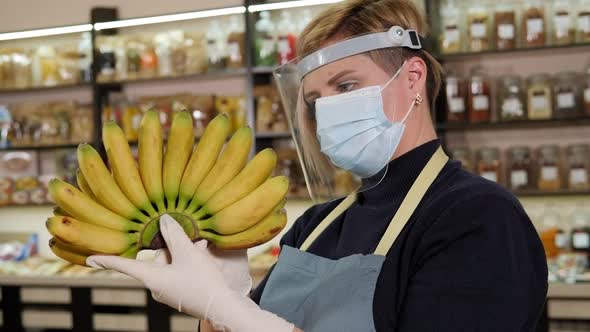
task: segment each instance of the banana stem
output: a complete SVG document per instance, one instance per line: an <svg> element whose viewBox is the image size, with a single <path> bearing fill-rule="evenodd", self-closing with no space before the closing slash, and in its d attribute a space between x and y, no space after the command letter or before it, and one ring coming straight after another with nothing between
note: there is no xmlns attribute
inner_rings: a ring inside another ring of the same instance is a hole
<svg viewBox="0 0 590 332"><path fill-rule="evenodd" d="M159 201L157 202L156 203L157 209L158 214L162 214L166 212L166 208L164 203L163 201Z"/></svg>
<svg viewBox="0 0 590 332"><path fill-rule="evenodd" d="M186 208L184 212L188 214L192 214L200 207L198 202L196 201L198 200L193 199L187 208Z"/></svg>
<svg viewBox="0 0 590 332"><path fill-rule="evenodd" d="M203 207L196 212L192 214L193 219L198 220L202 219L203 217L207 215L207 213L204 209Z"/></svg>

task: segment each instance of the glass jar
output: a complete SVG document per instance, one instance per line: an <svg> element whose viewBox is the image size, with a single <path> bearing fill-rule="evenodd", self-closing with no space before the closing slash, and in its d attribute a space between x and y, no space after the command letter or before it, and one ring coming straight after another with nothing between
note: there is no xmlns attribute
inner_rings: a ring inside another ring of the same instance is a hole
<svg viewBox="0 0 590 332"><path fill-rule="evenodd" d="M552 145L541 146L538 151L538 170L539 170L537 186L539 190L548 191L558 191L561 187L560 166L559 147Z"/></svg>
<svg viewBox="0 0 590 332"><path fill-rule="evenodd" d="M39 63L40 75L40 84L44 86L52 86L57 84L58 80L58 64L55 49L50 46L43 45L38 48L37 53ZM101 47L101 59L108 59L108 52L105 47ZM106 60L101 61L100 73L103 74L103 67L106 71L107 64L104 63L108 61Z"/></svg>
<svg viewBox="0 0 590 332"><path fill-rule="evenodd" d="M533 181L533 173L531 155L530 149L526 147L513 147L508 152L509 167L507 168L508 172L508 181L509 187L513 190L528 190L534 188Z"/></svg>
<svg viewBox="0 0 590 332"><path fill-rule="evenodd" d="M141 67L141 53L143 52L144 46L138 39L130 39L127 43L127 75L130 79L134 79L138 77Z"/></svg>
<svg viewBox="0 0 590 332"><path fill-rule="evenodd" d="M522 42L524 47L540 47L545 46L546 40L546 28L544 10L544 3L540 0L528 0L525 4L523 15L521 22L522 26L521 30L522 34Z"/></svg>
<svg viewBox="0 0 590 332"><path fill-rule="evenodd" d="M143 44L144 46L140 55L140 76L144 78L148 78L155 77L157 73L158 67L158 57L155 50L154 46L151 42L146 40Z"/></svg>
<svg viewBox="0 0 590 332"><path fill-rule="evenodd" d="M290 15L289 11L281 11L281 17L277 26L277 31L279 31L277 38L277 64L282 65L287 63L294 59L296 55L296 41L297 43L296 27Z"/></svg>
<svg viewBox="0 0 590 332"><path fill-rule="evenodd" d="M465 147L460 147L462 148L457 148L450 150L450 154L452 159L459 161L464 169L468 171L473 171L473 166L471 158L471 153L469 149Z"/></svg>
<svg viewBox="0 0 590 332"><path fill-rule="evenodd" d="M500 178L500 171L499 150L495 148L483 148L478 151L478 155L477 170L478 174L484 178L494 182L498 182Z"/></svg>
<svg viewBox="0 0 590 332"><path fill-rule="evenodd" d="M490 93L490 86L488 80L480 73L474 72L471 77L467 91L467 104L469 119L471 123L488 122L491 120Z"/></svg>
<svg viewBox="0 0 590 332"><path fill-rule="evenodd" d="M494 16L494 37L496 49L501 50L514 49L516 46L516 17L513 5L503 3L497 6Z"/></svg>
<svg viewBox="0 0 590 332"><path fill-rule="evenodd" d="M563 45L570 44L574 43L576 31L575 26L572 20L571 5L568 0L558 0L554 2L553 24L552 35L553 39L553 43L557 45Z"/></svg>
<svg viewBox="0 0 590 332"><path fill-rule="evenodd" d="M461 51L462 41L460 23L461 17L461 13L458 7L453 0L449 0L446 6L441 8L442 32L440 40L441 44L441 49L443 53L455 53Z"/></svg>
<svg viewBox="0 0 590 332"><path fill-rule="evenodd" d="M523 83L519 76L506 76L501 79L501 85L498 96L498 104L500 107L500 117L502 121L523 120L527 118L525 103Z"/></svg>
<svg viewBox="0 0 590 332"><path fill-rule="evenodd" d="M184 32L181 30L174 30L169 33L169 35L171 46L171 57L172 73L175 75L180 75L185 73L186 71L187 55L184 43L185 39L184 36Z"/></svg>
<svg viewBox="0 0 590 332"><path fill-rule="evenodd" d="M552 90L549 76L546 74L535 74L537 75L530 76L527 83L528 88L527 91L528 119L533 120L551 119L553 115L552 102Z"/></svg>
<svg viewBox="0 0 590 332"><path fill-rule="evenodd" d="M576 253L580 253L586 255L586 256L590 254L590 211L586 208L584 206L578 205L575 209L571 216L571 223L573 227L571 231L571 243L572 251Z"/></svg>
<svg viewBox="0 0 590 332"><path fill-rule="evenodd" d="M245 39L244 24L239 21L239 15L234 15L230 17L230 22L228 30L227 45L228 60L227 65L230 68L240 68L244 67L245 63L245 54L246 50Z"/></svg>
<svg viewBox="0 0 590 332"><path fill-rule="evenodd" d="M483 6L478 4L468 9L468 25L467 29L468 33L468 47L470 52L481 52L489 49L489 21L488 10Z"/></svg>
<svg viewBox="0 0 590 332"><path fill-rule="evenodd" d="M26 51L18 49L14 49L11 55L11 59L13 78L13 87L19 89L27 88L31 86L31 71L32 63L30 55Z"/></svg>
<svg viewBox="0 0 590 332"><path fill-rule="evenodd" d="M172 75L172 68L171 45L169 35L164 33L160 33L155 35L154 39L155 53L157 57L157 74L160 76L168 76Z"/></svg>
<svg viewBox="0 0 590 332"><path fill-rule="evenodd" d="M460 77L451 72L450 72L446 79L446 86L447 108L447 122L465 122L467 119L467 114L465 104L466 94L465 96L466 90L465 81Z"/></svg>
<svg viewBox="0 0 590 332"><path fill-rule="evenodd" d="M572 190L589 190L590 188L589 176L590 168L590 154L588 145L572 145L567 148L568 172L568 187Z"/></svg>
<svg viewBox="0 0 590 332"><path fill-rule="evenodd" d="M590 116L590 66L589 64L584 75L584 80L583 87L584 91L583 94L584 103L585 115Z"/></svg>
<svg viewBox="0 0 590 332"><path fill-rule="evenodd" d="M567 237L562 227L558 226L561 224L561 219L560 215L556 213L554 207L544 212L541 218L541 227L540 236L545 252L547 259L555 259L560 253L564 252L567 246Z"/></svg>
<svg viewBox="0 0 590 332"><path fill-rule="evenodd" d="M255 25L256 34L255 41L255 46L256 54L255 52L256 65L263 66L273 66L276 64L277 54L277 48L274 34L276 30L275 27L270 18L270 13L267 11L260 12L260 18Z"/></svg>
<svg viewBox="0 0 590 332"><path fill-rule="evenodd" d="M556 75L553 89L554 99L554 117L559 119L576 117L578 115L579 103L579 88L577 82L577 73L571 72L564 72Z"/></svg>
<svg viewBox="0 0 590 332"><path fill-rule="evenodd" d="M590 43L590 0L581 0L578 8L579 8L577 16L577 43Z"/></svg>
<svg viewBox="0 0 590 332"><path fill-rule="evenodd" d="M224 47L226 42L225 37L220 24L218 20L212 20L209 24L206 35L207 44L208 64L208 70L222 70L225 66L224 59L225 61L225 56Z"/></svg>

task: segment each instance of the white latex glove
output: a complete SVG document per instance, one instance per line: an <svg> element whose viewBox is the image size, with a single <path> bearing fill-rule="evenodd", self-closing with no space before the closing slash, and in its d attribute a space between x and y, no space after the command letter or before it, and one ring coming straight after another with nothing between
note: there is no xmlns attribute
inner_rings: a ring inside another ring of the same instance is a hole
<svg viewBox="0 0 590 332"><path fill-rule="evenodd" d="M160 220L160 228L169 251L171 260L170 264L161 261L155 262L141 261L114 256L92 256L87 259L87 265L99 268L112 269L131 276L141 281L151 292L155 300L165 304L199 319L208 320L215 329L224 331L265 332L290 332L294 330L294 325L268 311L262 310L249 298L231 289L225 280L222 272L208 251L206 241L199 241L194 245L177 222L166 214Z"/></svg>

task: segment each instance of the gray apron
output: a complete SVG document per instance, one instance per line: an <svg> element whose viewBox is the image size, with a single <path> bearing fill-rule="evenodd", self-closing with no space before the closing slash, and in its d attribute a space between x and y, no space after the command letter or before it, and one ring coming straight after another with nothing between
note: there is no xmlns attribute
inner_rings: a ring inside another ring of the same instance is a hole
<svg viewBox="0 0 590 332"><path fill-rule="evenodd" d="M375 331L373 315L373 298L378 278L387 253L422 199L425 193L449 159L440 147L431 158L411 187L380 241L374 253L369 255L356 254L336 260L328 259L306 252L309 247L326 228L356 200L356 193L349 195L316 227L299 249L287 246L283 247L277 263L266 284L260 302L260 307L272 312L294 324L305 332Z"/></svg>

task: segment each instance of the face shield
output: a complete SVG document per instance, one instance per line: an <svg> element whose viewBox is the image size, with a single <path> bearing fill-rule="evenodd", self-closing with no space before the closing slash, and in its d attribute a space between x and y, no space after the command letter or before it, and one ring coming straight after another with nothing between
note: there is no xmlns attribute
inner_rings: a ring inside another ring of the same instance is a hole
<svg viewBox="0 0 590 332"><path fill-rule="evenodd" d="M325 202L345 196L353 192L361 192L377 186L387 173L387 165L392 156L403 131L403 127L397 128L403 121L405 110L393 111L395 119L388 119L384 113L381 91L393 80L397 77L403 66L387 80L376 85L326 96L319 96L311 102L307 96L310 90L322 84L326 75L320 75L320 71L328 69L330 64L342 63L349 57L381 49L396 47L404 47L417 50L422 48L421 38L416 31L395 26L386 31L357 36L330 45L300 59L296 59L274 70L273 74L282 100L310 196L316 202ZM363 162L367 160L378 160L375 162ZM383 150L383 146L392 148ZM367 155L373 156L367 159Z"/></svg>

